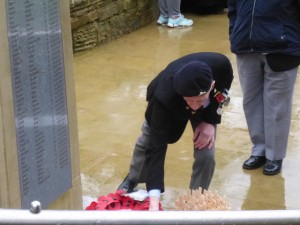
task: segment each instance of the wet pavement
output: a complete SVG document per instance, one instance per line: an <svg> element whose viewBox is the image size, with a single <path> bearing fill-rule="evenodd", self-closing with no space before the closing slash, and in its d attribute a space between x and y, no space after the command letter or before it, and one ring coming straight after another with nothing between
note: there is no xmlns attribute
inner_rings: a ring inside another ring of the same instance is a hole
<svg viewBox="0 0 300 225"><path fill-rule="evenodd" d="M165 27L157 26L155 22L132 33L92 50L74 55L74 65L77 105L78 123L80 150L80 164L82 176L84 207L100 195L106 195L115 191L120 183L127 174L134 144L140 132L146 106L145 97L147 85L168 63L177 58L192 52L213 51L222 53L229 57L233 65L235 78L230 92L231 100L223 115L222 124L218 126L216 149L216 170L210 188L221 195L225 195L234 210L293 209L300 209L300 194L299 190L300 182L300 140L300 81L296 82L294 98L291 129L287 154L283 162L282 172L275 176L266 176L262 174L262 168L251 171L242 170L242 162L249 157L251 145L243 112L241 92L236 67L235 55L230 52L228 38L228 21L225 13L214 15L184 15L194 20L194 27L182 29L172 29ZM163 208L167 210L174 210L174 203L179 194L183 193L188 189L193 159L192 150L192 133L189 126L180 141L175 144L169 145L165 167L165 180L166 190L162 199ZM138 186L143 189L144 185Z"/></svg>

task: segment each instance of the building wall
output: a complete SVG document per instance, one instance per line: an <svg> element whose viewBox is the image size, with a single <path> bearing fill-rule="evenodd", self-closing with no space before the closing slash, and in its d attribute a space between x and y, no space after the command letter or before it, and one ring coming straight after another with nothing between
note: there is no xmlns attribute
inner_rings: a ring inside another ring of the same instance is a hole
<svg viewBox="0 0 300 225"><path fill-rule="evenodd" d="M70 0L71 24L72 30L73 52L78 52L94 48L104 43L106 43L123 35L131 32L139 28L152 22L156 17L158 13L157 0Z"/></svg>

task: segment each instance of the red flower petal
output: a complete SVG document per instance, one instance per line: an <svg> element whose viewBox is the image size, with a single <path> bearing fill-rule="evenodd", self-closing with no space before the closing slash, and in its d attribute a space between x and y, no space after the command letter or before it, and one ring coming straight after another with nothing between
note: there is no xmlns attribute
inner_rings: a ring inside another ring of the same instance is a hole
<svg viewBox="0 0 300 225"><path fill-rule="evenodd" d="M86 210L96 210L97 203L94 201L92 202L91 203L91 204L84 209Z"/></svg>

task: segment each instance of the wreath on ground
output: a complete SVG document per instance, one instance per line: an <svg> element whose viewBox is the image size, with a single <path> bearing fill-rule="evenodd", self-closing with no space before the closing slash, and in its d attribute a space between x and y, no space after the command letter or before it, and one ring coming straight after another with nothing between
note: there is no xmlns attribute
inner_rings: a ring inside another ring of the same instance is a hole
<svg viewBox="0 0 300 225"><path fill-rule="evenodd" d="M111 193L106 196L102 196L98 197L97 201L93 201L90 205L85 208L85 210L149 210L149 206L150 202L149 197L146 198L142 200L137 200L131 197L123 190L119 190L114 193ZM160 210L163 210L161 206L161 203L160 206Z"/></svg>

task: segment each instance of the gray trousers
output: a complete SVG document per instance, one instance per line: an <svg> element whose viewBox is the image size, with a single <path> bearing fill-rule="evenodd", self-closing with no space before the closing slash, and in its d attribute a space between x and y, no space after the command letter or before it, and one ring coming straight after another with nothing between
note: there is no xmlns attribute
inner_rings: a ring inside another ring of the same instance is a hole
<svg viewBox="0 0 300 225"><path fill-rule="evenodd" d="M158 0L159 7L160 13L160 15L167 18L168 17L176 16L180 15L180 10L181 0Z"/></svg>
<svg viewBox="0 0 300 225"><path fill-rule="evenodd" d="M246 54L237 54L237 64L241 87L243 94L243 106L251 140L253 145L252 150L252 155L259 156L266 156L267 159L272 160L282 160L286 155L290 126L293 94L295 82L297 75L297 68L282 72L275 72L271 70L266 60L265 55L256 53L248 53Z"/></svg>
<svg viewBox="0 0 300 225"><path fill-rule="evenodd" d="M194 163L193 163L191 179L190 184L190 189L197 189L201 187L208 190L214 172L215 166L215 160L214 156L215 150L214 146L210 149L206 148L200 149L194 149ZM146 152L147 147L149 143L149 139L150 129L151 129L148 125L146 121L145 121L142 127L142 134L137 140L134 150L133 155L130 166L128 177L131 180L138 183L144 183L146 180L146 173L147 173L145 164Z"/></svg>

